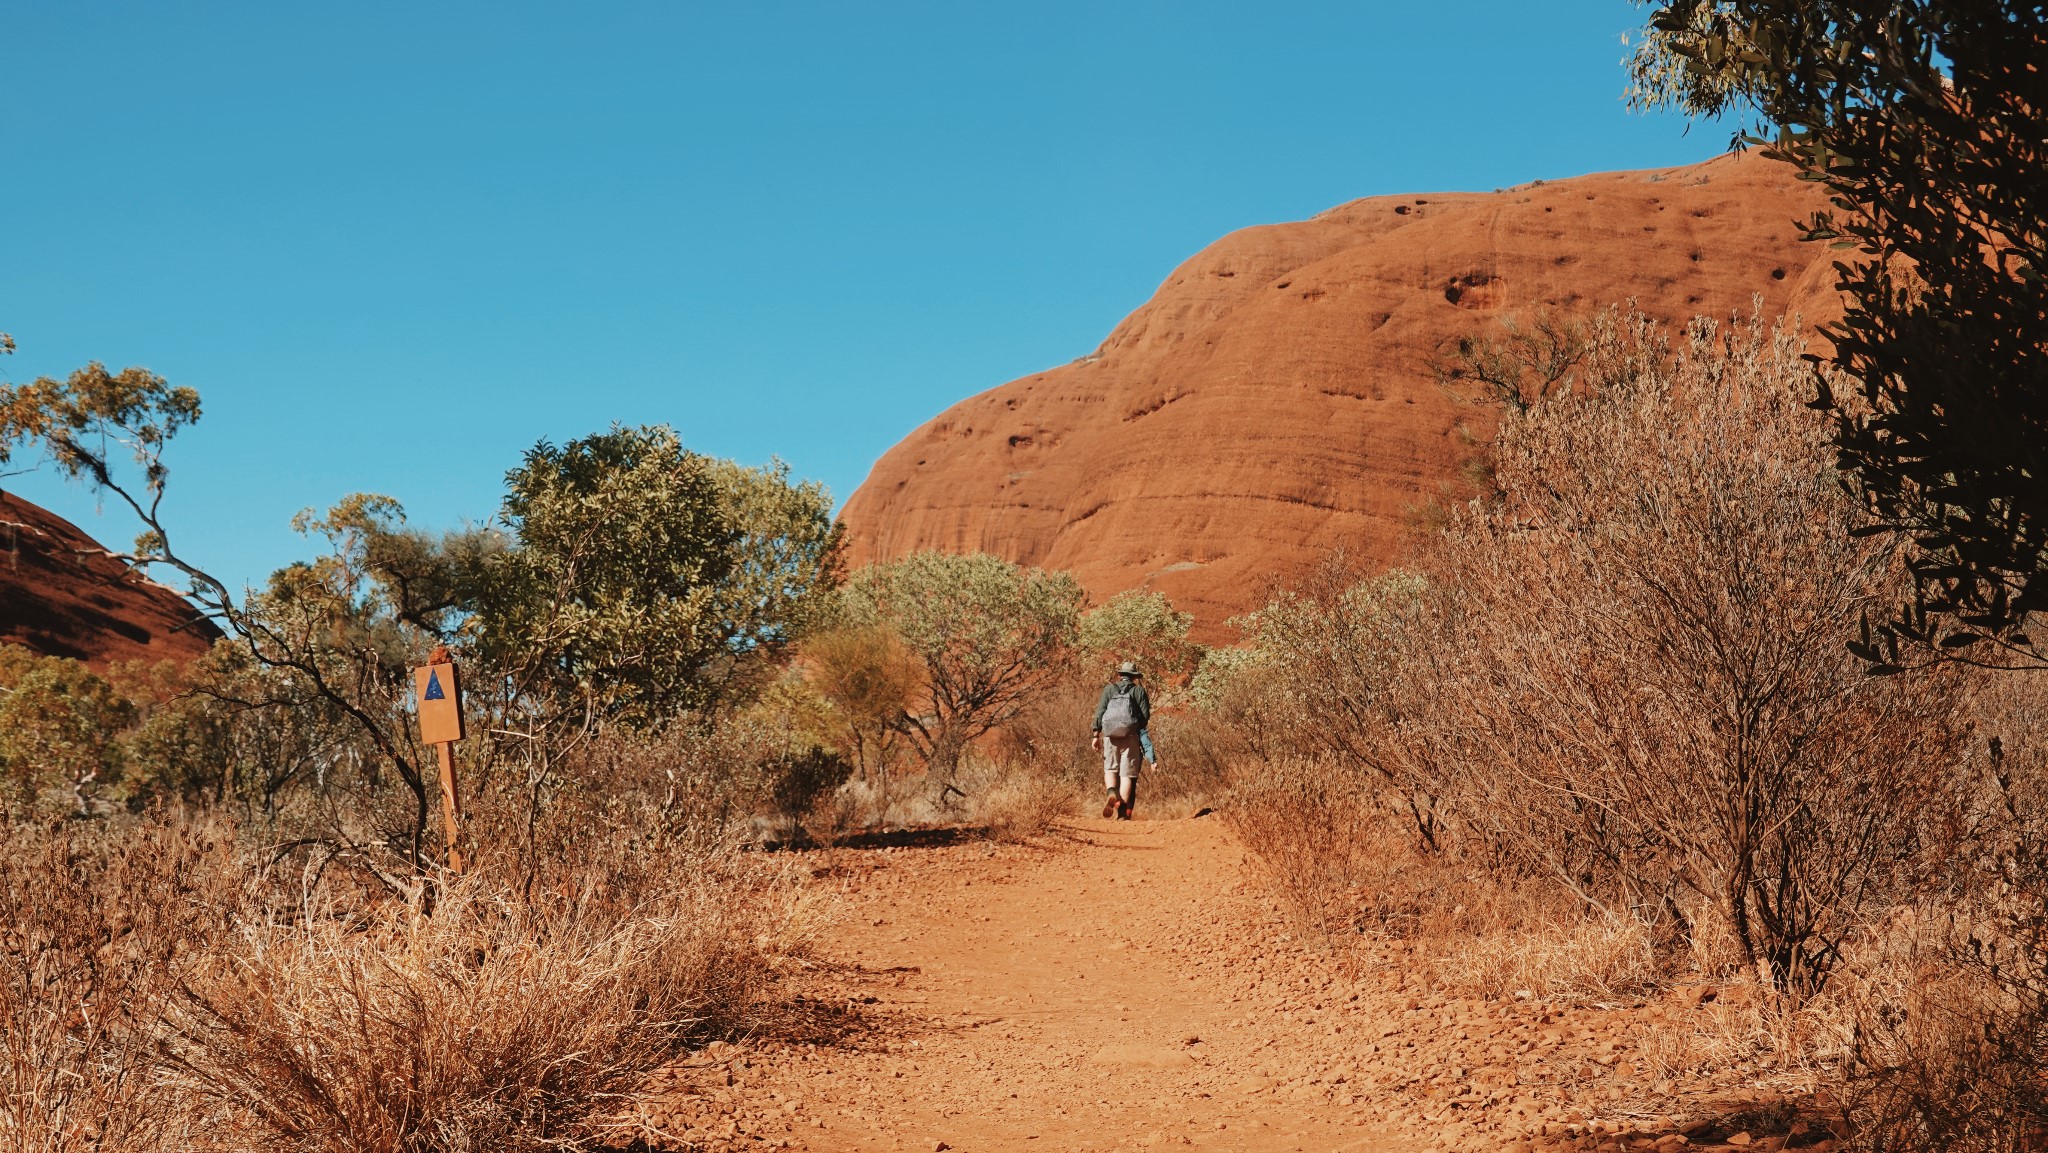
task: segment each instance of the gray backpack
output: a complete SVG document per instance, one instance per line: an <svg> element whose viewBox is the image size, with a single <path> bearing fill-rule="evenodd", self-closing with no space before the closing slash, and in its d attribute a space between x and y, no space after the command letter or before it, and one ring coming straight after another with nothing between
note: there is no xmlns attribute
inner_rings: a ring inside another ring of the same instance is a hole
<svg viewBox="0 0 2048 1153"><path fill-rule="evenodd" d="M1111 696L1104 710L1102 721L1102 732L1109 737L1119 739L1131 736L1139 727L1138 717L1131 689L1127 687Z"/></svg>

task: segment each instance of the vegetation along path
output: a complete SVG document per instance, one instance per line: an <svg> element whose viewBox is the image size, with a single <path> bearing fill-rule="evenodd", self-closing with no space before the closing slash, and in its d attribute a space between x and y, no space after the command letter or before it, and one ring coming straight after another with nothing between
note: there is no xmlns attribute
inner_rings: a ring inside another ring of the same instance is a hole
<svg viewBox="0 0 2048 1153"><path fill-rule="evenodd" d="M1692 1147L1827 1149L1819 1134L1766 1137L1680 1121L1656 1114L1650 1070L1623 1041L1651 1029L1672 1005L1570 1007L1448 998L1430 993L1391 950L1347 977L1320 948L1305 946L1261 900L1230 832L1214 819L1076 823L1052 846L967 844L818 854L822 883L841 887L845 905L805 996L816 1010L810 1036L711 1046L672 1070L640 1114L655 1147L712 1149L905 1150L1104 1150L1172 1146L1240 1150L1315 1150Z"/></svg>

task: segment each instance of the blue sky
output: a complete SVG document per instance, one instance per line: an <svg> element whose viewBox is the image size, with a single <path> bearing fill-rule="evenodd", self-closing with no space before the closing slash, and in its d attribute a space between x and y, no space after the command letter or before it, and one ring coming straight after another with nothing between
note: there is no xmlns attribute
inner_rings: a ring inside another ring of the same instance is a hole
<svg viewBox="0 0 2048 1153"><path fill-rule="evenodd" d="M888 446L954 400L1088 352L1182 260L1232 228L1302 217L1359 195L1494 187L1591 171L1685 163L1717 152L1726 134L1624 111L1621 34L1641 19L1627 0L1435 3L819 4L743 3L128 4L16 0L0 37L0 327L19 342L6 379L63 373L88 360L143 365L202 392L206 416L174 445L168 515L183 551L234 584L313 551L287 528L292 513L361 490L393 495L426 527L488 518L522 449L626 423L669 422L695 450L757 464L776 454L844 499ZM131 538L133 523L51 477L0 479L112 542Z"/></svg>

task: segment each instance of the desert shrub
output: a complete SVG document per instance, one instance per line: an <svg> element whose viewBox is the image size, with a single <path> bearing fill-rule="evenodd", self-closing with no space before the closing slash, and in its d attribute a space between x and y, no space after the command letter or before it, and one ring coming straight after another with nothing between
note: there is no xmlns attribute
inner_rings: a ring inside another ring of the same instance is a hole
<svg viewBox="0 0 2048 1153"><path fill-rule="evenodd" d="M1065 677L1073 651L1083 592L1071 574L1022 567L985 554L959 556L927 551L854 572L844 590L843 621L854 628L887 629L918 662L920 675L911 703L892 722L927 765L927 789L936 802L959 792L955 779L965 754L975 742L1011 721L1029 702Z"/></svg>
<svg viewBox="0 0 2048 1153"><path fill-rule="evenodd" d="M193 1120L159 1092L155 1046L159 1016L193 958L215 941L241 899L224 828L204 823L151 823L112 832L95 823L67 822L53 826L22 824L0 829L0 1150L47 1153L110 1149L175 1151L192 1147Z"/></svg>
<svg viewBox="0 0 2048 1153"><path fill-rule="evenodd" d="M261 1148L349 1153L365 1150L488 1150L574 1146L591 1137L625 1093L686 1038L737 1024L771 965L757 941L769 938L774 897L716 860L671 858L664 863L670 883L659 898L624 908L608 902L518 900L473 877L448 888L432 913L393 903L372 914L323 909L290 924L250 919L192 975L170 1009L163 1044L169 1081L198 1111L217 1109Z"/></svg>
<svg viewBox="0 0 2048 1153"><path fill-rule="evenodd" d="M891 629L874 624L866 627L850 626L821 630L805 640L798 662L806 685L830 704L836 726L835 743L866 784L886 795L891 777L908 748L901 720L921 682L920 664Z"/></svg>
<svg viewBox="0 0 2048 1153"><path fill-rule="evenodd" d="M1199 737L1202 756L1211 758L1226 774L1230 766L1247 761L1271 761L1294 747L1273 695L1277 681L1275 654L1245 644L1211 648L1205 654L1187 688L1189 731Z"/></svg>
<svg viewBox="0 0 2048 1153"><path fill-rule="evenodd" d="M814 810L825 797L845 785L852 775L852 765L836 754L816 746L801 752L784 752L773 758L768 767L767 791L772 812L784 822L793 840L803 818Z"/></svg>
<svg viewBox="0 0 2048 1153"><path fill-rule="evenodd" d="M439 802L430 753L417 744L406 702L409 668L443 645L468 664L473 740L464 751L466 776L486 782L514 778L531 807L545 803L560 758L607 726L660 729L680 716L743 705L771 680L837 584L837 533L821 486L793 482L782 464L754 470L686 451L668 427L617 428L559 446L538 444L511 474L497 524L435 534L409 527L396 500L360 493L294 518L294 528L327 544L325 554L283 568L243 596L179 556L161 514L168 479L167 444L199 415L198 395L138 368L111 375L95 364L67 378L0 390L0 458L26 448L126 505L143 522L132 564L182 573L194 598L231 636L177 686L154 682L137 746L149 755L134 794L253 803L279 840L323 846L331 859L350 858L396 891L412 892L440 866L427 829ZM9 774L39 798L67 779L82 812L118 768L126 699L44 669L28 687L42 724L10 726Z"/></svg>
<svg viewBox="0 0 2048 1153"><path fill-rule="evenodd" d="M962 774L970 779L968 791L972 799L966 818L997 841L1026 842L1052 833L1060 823L1078 813L1080 791L1071 777L1055 769L1033 764L1011 765L998 760L979 758Z"/></svg>
<svg viewBox="0 0 2048 1153"><path fill-rule="evenodd" d="M134 721L135 709L109 682L75 660L53 657L28 658L26 651L10 645L14 654L0 662L0 770L5 772L9 808L18 813L65 811L91 816L103 790L117 784L123 765L122 734Z"/></svg>
<svg viewBox="0 0 2048 1153"><path fill-rule="evenodd" d="M680 717L657 731L602 730L550 760L547 779L530 778L520 762L494 767L495 777L479 780L469 801L465 825L475 842L474 868L526 892L552 892L584 884L590 876L601 875L620 900L632 901L656 889L670 852L702 852L737 845L752 833L756 817L771 811L772 768L789 751L781 732L732 718Z"/></svg>
<svg viewBox="0 0 2048 1153"><path fill-rule="evenodd" d="M1928 836L1948 797L1958 746L1953 677L1871 678L1845 647L1864 612L1898 589L1898 561L1890 544L1854 535L1855 509L1828 469L1824 428L1803 406L1811 375L1792 336L1755 320L1728 328L1695 321L1672 349L1651 323L1627 316L1601 326L1586 365L1590 388L1553 396L1503 420L1495 453L1498 494L1449 526L1434 574L1443 594L1420 625L1450 653L1433 693L1446 704L1406 729L1407 739L1442 751L1463 819L1499 853L1546 873L1598 906L1683 923L1698 911L1725 919L1741 961L1792 990L1813 990L1825 977L1849 936L1907 887L1932 854Z"/></svg>
<svg viewBox="0 0 2048 1153"><path fill-rule="evenodd" d="M1873 678L1847 648L1865 611L1897 593L1901 566L1891 544L1854 535L1856 510L1829 470L1825 426L1803 407L1811 375L1793 337L1755 320L1727 327L1696 321L1675 342L1640 315L1613 313L1593 323L1573 383L1505 412L1491 457L1494 490L1449 516L1418 574L1356 577L1339 558L1244 621L1246 645L1212 652L1190 687L1199 712L1231 720L1243 752L1230 819L1300 905L1340 901L1317 915L1327 924L1370 924L1401 890L1359 883L1352 840L1378 847L1403 826L1418 860L1454 875L1483 874L1501 894L1544 882L1579 906L1575 914L1461 891L1461 906L1495 909L1504 950L1540 940L1654 942L1661 967L1741 965L1775 986L1806 995L1820 985L1852 937L1932 874L1959 820L1957 678L1947 674ZM1699 955L1725 941L1730 957Z"/></svg>
<svg viewBox="0 0 2048 1153"><path fill-rule="evenodd" d="M1959 918L1954 908L1925 908L1899 916L1845 965L1851 1030L1841 1086L1848 1113L1865 1146L1877 1150L1999 1151L2033 1149L2048 1132L2048 1014L2039 977L2048 948L2039 927L2040 909L2016 910L2009 899L1974 908L1975 917Z"/></svg>
<svg viewBox="0 0 2048 1153"><path fill-rule="evenodd" d="M1503 874L1450 838L1436 846L1415 837L1411 813L1373 777L1350 774L1328 759L1283 758L1237 766L1220 812L1292 918L1336 948L1345 963L1362 963L1373 945L1396 940L1408 951L1409 968L1441 988L1495 998L1521 994L1552 1000L1610 1000L1637 995L1663 981L1668 973L1650 925L1637 917L1605 914L1536 879Z"/></svg>
<svg viewBox="0 0 2048 1153"><path fill-rule="evenodd" d="M2048 719L2048 685L2038 673L1991 672L1974 679L1971 704L1978 731L1970 766L1968 804L1940 884L1863 937L1848 966L1849 1031L1841 1092L1862 1142L1872 1149L1999 1151L2037 1148L2048 1135L2048 744L2040 736Z"/></svg>
<svg viewBox="0 0 2048 1153"><path fill-rule="evenodd" d="M1126 660L1138 663L1155 697L1155 703L1169 704L1172 690L1192 675L1200 662L1203 649L1188 638L1194 616L1174 609L1169 599L1160 593L1134 590L1119 594L1080 617L1076 641L1109 667Z"/></svg>
<svg viewBox="0 0 2048 1153"><path fill-rule="evenodd" d="M1076 671L1034 695L995 735L986 752L997 763L1018 772L1031 772L1064 780L1074 790L1099 788L1102 754L1088 746L1089 728L1100 687Z"/></svg>
<svg viewBox="0 0 2048 1153"><path fill-rule="evenodd" d="M1259 711L1267 745L1329 766L1345 783L1339 787L1363 790L1378 805L1401 813L1424 848L1436 848L1442 816L1437 803L1444 773L1411 760L1422 745L1401 739L1410 713L1433 707L1429 638L1418 634L1419 608L1429 584L1420 575L1396 570L1363 579L1341 551L1332 554L1297 587L1280 591L1266 606L1238 620L1250 650L1239 675L1257 676L1261 684L1238 688L1238 708Z"/></svg>
<svg viewBox="0 0 2048 1153"><path fill-rule="evenodd" d="M1222 814L1238 838L1256 857L1269 882L1296 915L1326 934L1347 935L1354 931L1362 903L1358 892L1375 839L1376 818L1372 797L1349 778L1331 772L1328 764L1300 758L1280 758L1249 768L1235 776Z"/></svg>

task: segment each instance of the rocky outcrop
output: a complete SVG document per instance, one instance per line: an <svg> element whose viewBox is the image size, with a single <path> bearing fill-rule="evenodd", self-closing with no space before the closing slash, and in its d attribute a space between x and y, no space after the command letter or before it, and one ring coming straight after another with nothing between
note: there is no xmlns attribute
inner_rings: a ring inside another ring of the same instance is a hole
<svg viewBox="0 0 2048 1153"><path fill-rule="evenodd" d="M1196 614L1204 638L1227 635L1221 624L1339 545L1370 564L1396 563L1411 538L1416 509L1460 490L1458 467L1489 429L1491 414L1444 395L1431 365L1449 346L1513 316L1577 317L1632 298L1646 313L1671 320L1748 311L1758 296L1768 314L1799 312L1809 325L1836 315L1828 249L1799 242L1794 223L1825 203L1783 163L1727 155L1684 168L1593 175L1493 192L1377 197L1350 202L1302 222L1251 228L1226 236L1185 263L1089 356L981 393L948 409L886 453L843 509L855 564L925 549L990 552L1015 561L1074 571L1098 600L1130 588L1157 589Z"/></svg>
<svg viewBox="0 0 2048 1153"><path fill-rule="evenodd" d="M175 591L141 577L69 521L18 497L0 492L0 643L20 644L43 654L78 659L99 667L126 659L187 659L204 653L220 633Z"/></svg>

